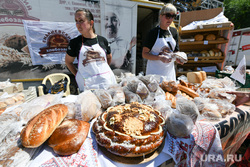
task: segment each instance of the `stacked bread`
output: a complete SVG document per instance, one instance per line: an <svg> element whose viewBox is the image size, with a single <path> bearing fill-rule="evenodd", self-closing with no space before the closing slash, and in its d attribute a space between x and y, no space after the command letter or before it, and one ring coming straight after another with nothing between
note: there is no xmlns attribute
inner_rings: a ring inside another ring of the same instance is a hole
<svg viewBox="0 0 250 167"><path fill-rule="evenodd" d="M89 123L83 121L72 119L67 120L63 121L66 116L68 112L68 107L63 104L57 104L52 106L45 109L37 115L30 120L27 124L22 130L20 135L22 146L29 148L36 148L42 145L46 141L48 140L49 146L53 148L56 153L62 155L69 155L77 152L85 140L88 133L89 127Z"/></svg>

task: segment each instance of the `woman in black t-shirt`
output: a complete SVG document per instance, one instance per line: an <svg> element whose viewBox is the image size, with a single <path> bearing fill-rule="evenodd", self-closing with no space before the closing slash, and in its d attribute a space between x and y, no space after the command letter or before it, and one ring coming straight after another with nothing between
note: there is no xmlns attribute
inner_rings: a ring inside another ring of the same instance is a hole
<svg viewBox="0 0 250 167"><path fill-rule="evenodd" d="M177 11L176 7L170 3L169 3L162 7L160 11L159 18L159 26L156 27L151 30L148 34L143 44L143 49L142 54L143 58L147 59L148 61L147 62L146 75L151 74L155 74L163 76L168 80L172 80L176 81L176 76L175 72L174 63L175 59L172 58L171 53L180 51L179 50L178 39L178 33L176 29L177 28L170 27L171 24L176 15ZM182 64L180 60L176 58L176 62Z"/></svg>
<svg viewBox="0 0 250 167"><path fill-rule="evenodd" d="M65 58L65 62L69 70L75 75L78 86L81 92L87 89L97 89L101 88L105 89L111 84L115 84L116 82L115 76L109 66L112 58L110 48L108 45L108 41L103 37L95 34L94 25L94 19L92 14L89 10L83 9L78 9L75 13L76 26L81 35L71 40L69 44L67 49L67 53ZM73 63L77 56L78 62L78 67L76 68Z"/></svg>

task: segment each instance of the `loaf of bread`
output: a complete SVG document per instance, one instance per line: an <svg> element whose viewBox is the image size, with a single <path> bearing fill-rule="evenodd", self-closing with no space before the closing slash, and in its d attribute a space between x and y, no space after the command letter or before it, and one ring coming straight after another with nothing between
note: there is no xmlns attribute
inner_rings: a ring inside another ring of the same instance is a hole
<svg viewBox="0 0 250 167"><path fill-rule="evenodd" d="M157 149L161 145L164 138L164 132L163 128L165 121L160 112L156 110L149 106L135 102L131 102L133 103L127 104L117 105L113 107L110 107L104 112L100 115L94 123L92 129L96 136L96 140L99 145L106 148L110 152L117 155L124 157L141 157L151 153Z"/></svg>
<svg viewBox="0 0 250 167"><path fill-rule="evenodd" d="M198 71L196 72L188 72L187 75L188 82L193 83L202 83L203 79L202 81L202 74Z"/></svg>
<svg viewBox="0 0 250 167"><path fill-rule="evenodd" d="M178 86L180 91L185 93L191 97L193 98L198 97L199 97L199 94L192 89L184 86L180 84Z"/></svg>
<svg viewBox="0 0 250 167"><path fill-rule="evenodd" d="M21 141L23 146L29 148L34 148L38 147L44 143L51 135L57 127L63 120L66 116L68 112L68 108L66 105L62 104L57 104L52 106L45 109L37 115L30 120L27 124L22 130L20 135Z"/></svg>
<svg viewBox="0 0 250 167"><path fill-rule="evenodd" d="M207 76L205 71L198 71L200 72L202 77L202 81L206 80Z"/></svg>
<svg viewBox="0 0 250 167"><path fill-rule="evenodd" d="M206 40L215 40L216 38L217 37L213 34L209 34L206 36Z"/></svg>
<svg viewBox="0 0 250 167"><path fill-rule="evenodd" d="M202 41L204 38L205 37L201 34L197 34L194 36L196 42L197 41Z"/></svg>
<svg viewBox="0 0 250 167"><path fill-rule="evenodd" d="M53 148L54 152L60 155L70 155L78 152L85 140L88 134L89 129L91 125L87 122L75 119L67 119L69 120L64 120L56 129L51 136L48 141L48 145Z"/></svg>
<svg viewBox="0 0 250 167"><path fill-rule="evenodd" d="M209 55L211 56L215 56L215 54L213 50L209 50Z"/></svg>

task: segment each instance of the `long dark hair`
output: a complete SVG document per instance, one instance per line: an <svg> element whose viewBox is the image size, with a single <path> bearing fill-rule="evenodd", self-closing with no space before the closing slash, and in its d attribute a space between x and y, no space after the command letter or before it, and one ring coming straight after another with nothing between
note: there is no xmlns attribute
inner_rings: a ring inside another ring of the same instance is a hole
<svg viewBox="0 0 250 167"><path fill-rule="evenodd" d="M94 17L90 10L82 8L78 9L77 9L75 13L76 14L78 12L84 12L85 14L85 16L89 22L90 21L93 20L94 22ZM95 33L94 23L93 25L92 29L93 27L93 32Z"/></svg>

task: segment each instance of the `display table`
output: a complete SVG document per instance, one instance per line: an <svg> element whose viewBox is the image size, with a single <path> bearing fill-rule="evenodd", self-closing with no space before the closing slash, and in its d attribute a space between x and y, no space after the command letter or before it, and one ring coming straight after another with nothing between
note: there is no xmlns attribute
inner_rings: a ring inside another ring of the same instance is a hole
<svg viewBox="0 0 250 167"><path fill-rule="evenodd" d="M225 159L229 159L225 166L229 166L234 163L232 162L230 157L234 157L235 159L235 152L239 149L241 145L250 133L250 107L245 105L242 105L237 107L235 113L234 111L231 115L227 115L227 117L219 121L212 121L212 122L218 130L218 131L220 135L221 141L224 157Z"/></svg>
<svg viewBox="0 0 250 167"><path fill-rule="evenodd" d="M21 166L31 166L29 167L38 166L76 166L80 165L85 166L105 166L109 167L118 166L137 166L135 167L146 166L150 167L157 166L173 166L173 164L184 165L188 162L191 162L191 166L201 166L210 165L206 159L206 155L213 155L221 158L216 160L216 166L225 166L222 157L224 152L224 158L235 153L248 135L250 131L250 106L242 106L237 107L236 111L226 117L218 121L197 121L190 137L186 138L176 138L167 133L164 144L163 143L162 148L155 157L150 157L140 163L134 164L125 164L118 160L109 157L99 148L92 130L90 130L87 138L78 153L68 156L60 156L54 153L53 151L46 142L40 147L32 149L25 148L20 145L20 136L19 134L22 128L23 123L16 117L15 119L14 114L18 111L13 109L4 117L0 116L0 132L1 142L0 149L2 154L6 153L5 156L0 156L0 165L10 162L10 160ZM62 103L67 102L74 102L78 96L71 95L63 99ZM231 161L227 161L226 164L231 164ZM95 120L91 120L91 125L92 125ZM13 151L18 150L17 153ZM10 147L7 147L8 143Z"/></svg>
<svg viewBox="0 0 250 167"><path fill-rule="evenodd" d="M55 154L51 148L44 144L39 154L30 164L30 166L68 166L67 163L75 166L78 164L84 164L91 167L92 165L105 167L126 166L131 167L133 166L138 167L165 166L173 166L177 161L179 164L185 163L186 160L190 160L193 166L197 163L202 163L203 165L207 163L205 155L214 155L217 160L217 166L224 166L224 162L221 162L222 150L225 158L229 155L234 155L250 132L250 110L249 106L239 106L236 111L219 121L199 121L196 125L192 134L193 138L191 137L187 139L181 138L174 138L167 134L162 151L153 159L150 158L142 163L136 164L125 164L110 158L104 154L95 141L95 137L92 131L90 131L88 137L82 147L78 154L62 157ZM227 158L226 165L232 164L231 158ZM187 156L185 160L181 160L181 156ZM177 149L170 150L171 147ZM192 147L192 150L188 149L188 147ZM194 145L191 144L194 140Z"/></svg>
<svg viewBox="0 0 250 167"><path fill-rule="evenodd" d="M46 144L44 144L40 152L31 163L29 166L31 167L36 166L56 166L61 167L83 165L90 166L113 167L121 166L124 167L144 167L146 166L151 167L169 164L171 166L176 163L180 166L187 164L191 161L192 165L199 163L201 156L209 153L212 154L223 156L222 153L221 144L218 131L211 123L205 122L197 122L191 136L188 138L176 138L167 133L163 147L159 153L159 155L154 158L147 157L143 160L137 164L129 163L123 163L120 159L116 159L112 157L106 155L98 145L95 140L95 136L91 129L86 140L77 154L74 154L70 156L60 156L56 155L50 147ZM217 162L218 166L223 166L224 162ZM93 124L94 120L90 123ZM208 162L202 162L203 164Z"/></svg>

